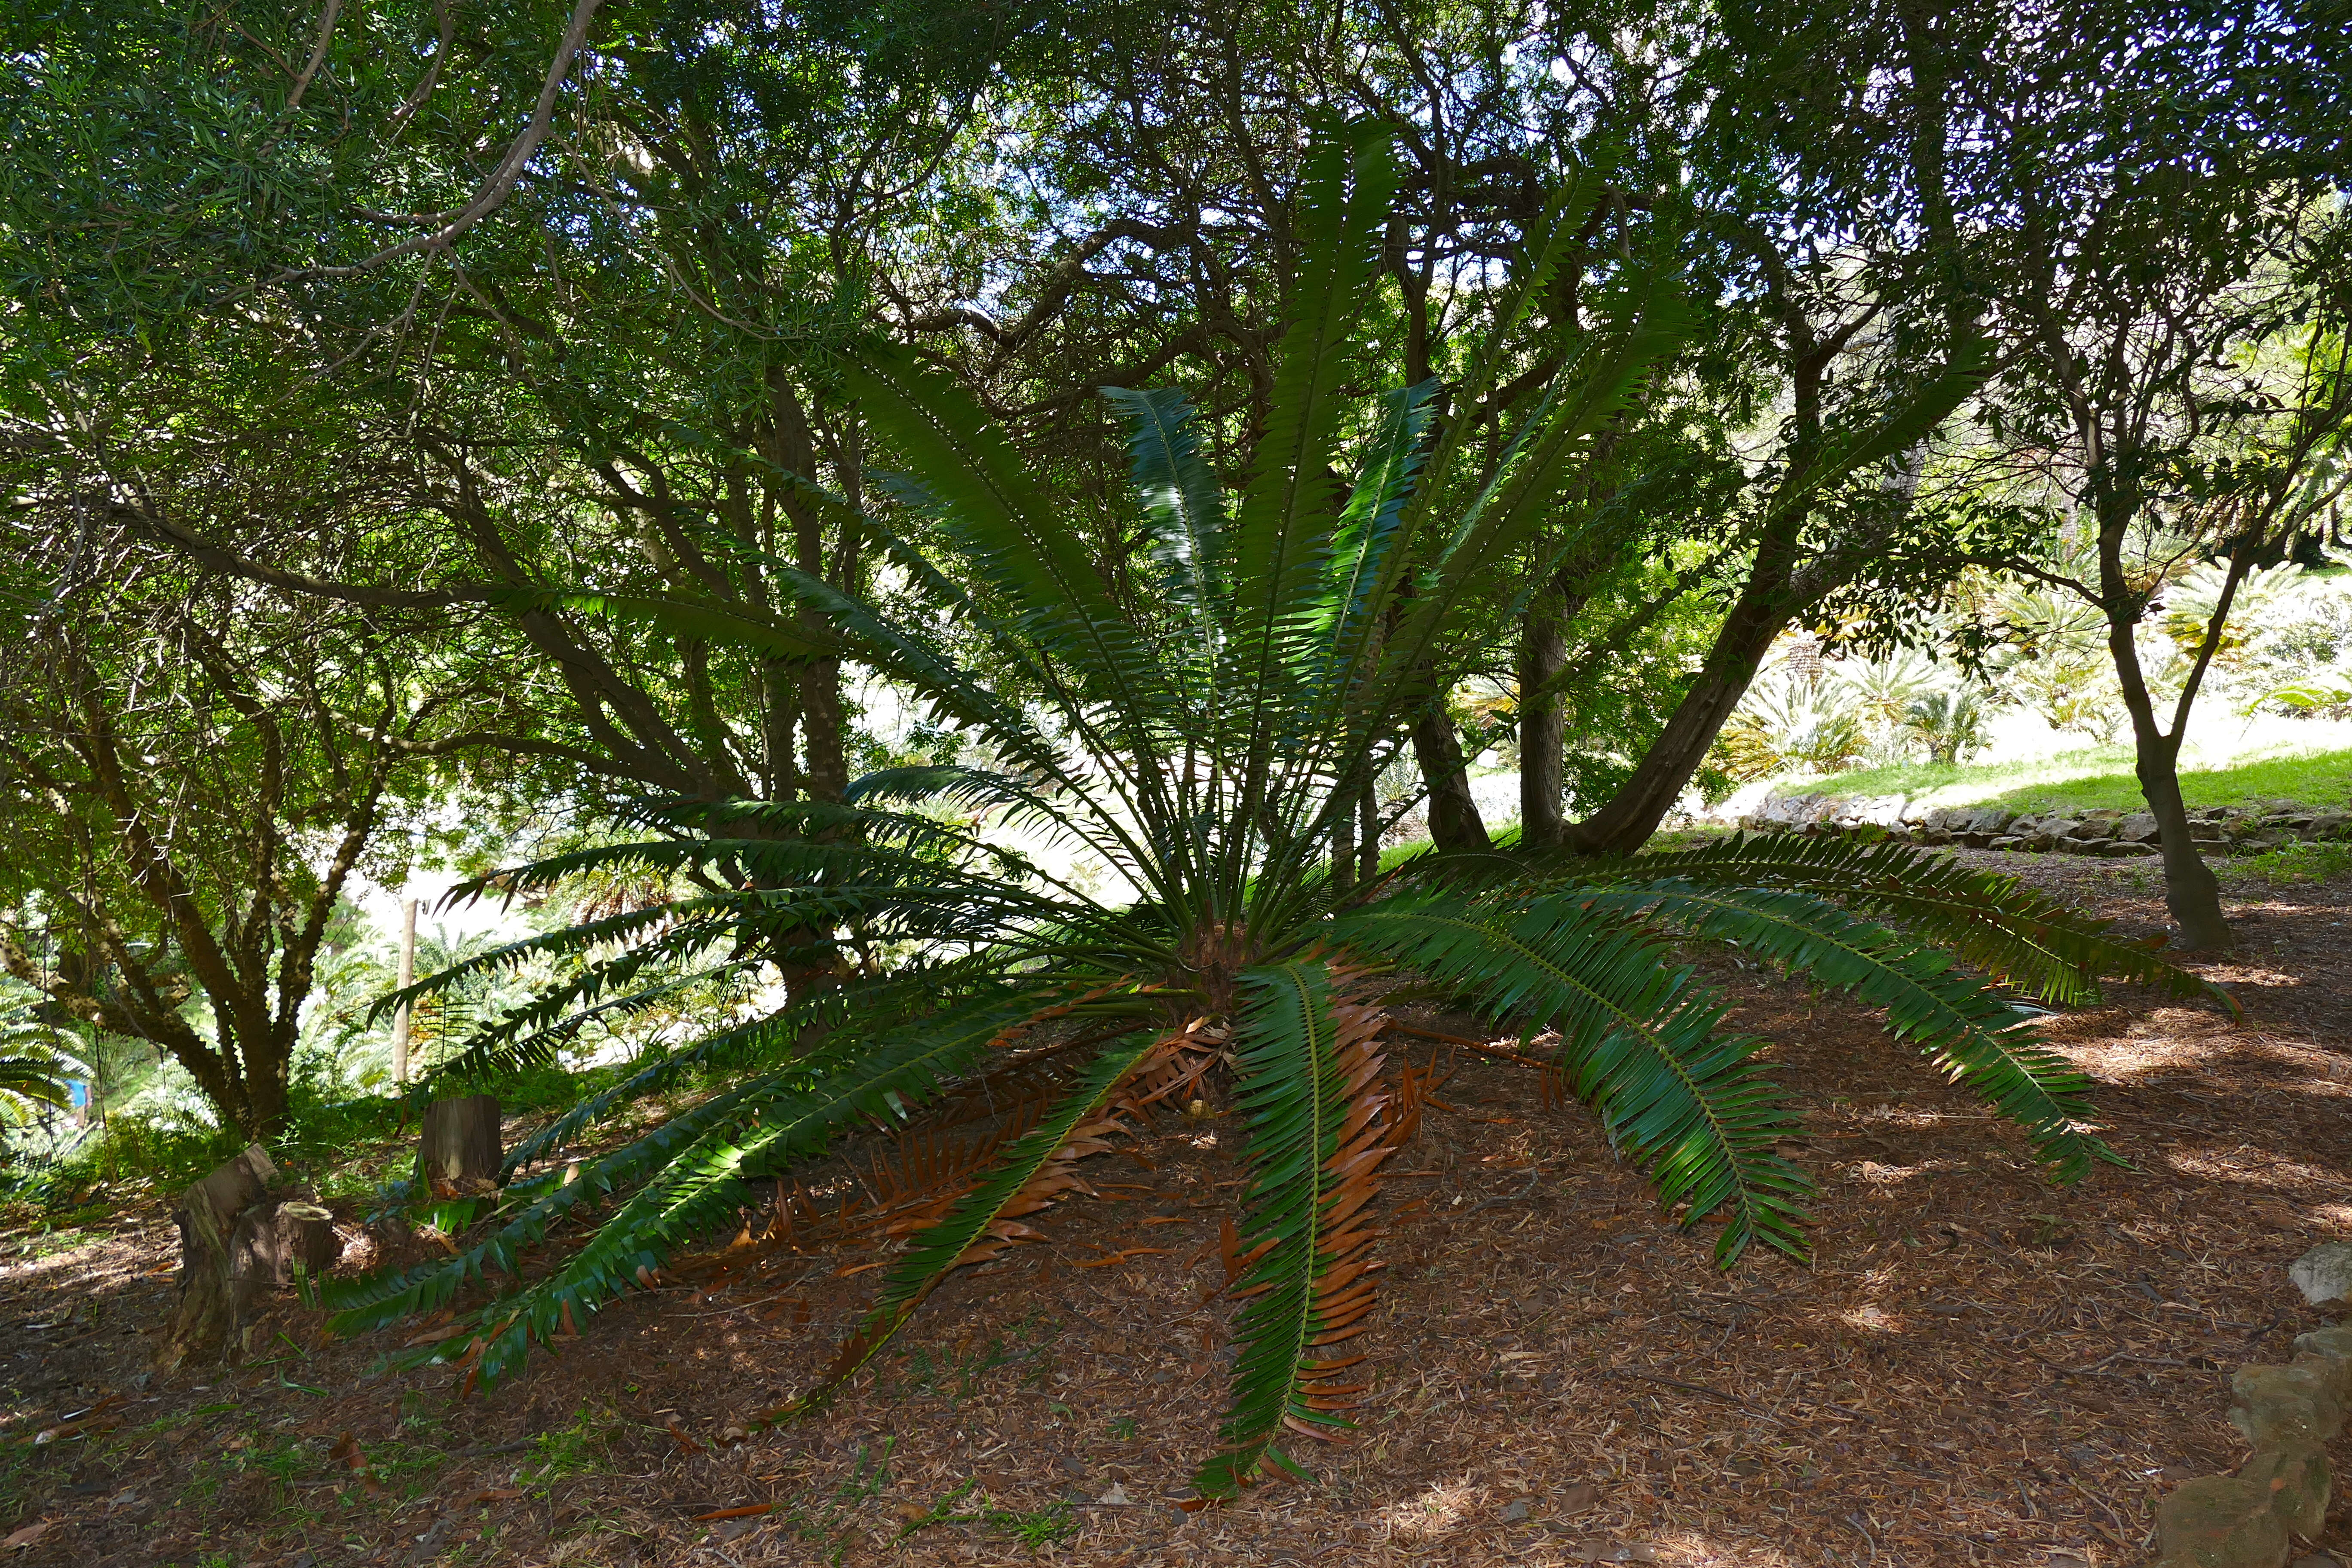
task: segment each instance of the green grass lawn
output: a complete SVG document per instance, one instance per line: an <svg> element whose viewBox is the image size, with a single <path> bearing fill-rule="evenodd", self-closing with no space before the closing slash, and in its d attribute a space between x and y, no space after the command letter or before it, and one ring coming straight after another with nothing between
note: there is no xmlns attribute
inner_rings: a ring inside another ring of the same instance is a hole
<svg viewBox="0 0 2352 1568"><path fill-rule="evenodd" d="M2137 810L2143 803L2128 748L2094 748L2018 763L1964 766L1910 764L1867 770L1778 786L1779 794L1820 793L1863 795L1905 795L1935 805L1994 804L2014 810L2081 811L2107 807ZM2317 807L2343 807L2352 797L2352 749L2257 759L2230 766L2184 769L2180 781L2189 807L2229 805L2278 799Z"/></svg>

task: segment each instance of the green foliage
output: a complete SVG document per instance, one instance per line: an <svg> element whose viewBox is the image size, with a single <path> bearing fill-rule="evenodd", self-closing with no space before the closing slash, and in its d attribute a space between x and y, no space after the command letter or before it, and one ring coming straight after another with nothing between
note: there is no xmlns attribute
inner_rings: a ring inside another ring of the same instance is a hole
<svg viewBox="0 0 2352 1568"><path fill-rule="evenodd" d="M494 1381L520 1362L534 1341L543 1342L633 1284L647 1283L671 1250L744 1205L747 1181L822 1149L841 1126L855 1120L888 1120L971 1069L990 1041L1040 1011L1036 996L1017 994L1008 1002L1001 991L954 1010L954 1018L862 1041L845 1033L788 1068L758 1076L705 1101L535 1196L482 1241L451 1259L329 1290L338 1331L356 1331L433 1310L488 1269L515 1275L520 1249L543 1239L550 1226L579 1205L643 1181L587 1247L492 1310L477 1367Z"/></svg>
<svg viewBox="0 0 2352 1568"><path fill-rule="evenodd" d="M1013 1049L1094 1051L1040 1121L943 1198L942 1216L911 1241L824 1382L770 1418L808 1409L869 1359L951 1268L1027 1239L1074 1163L1201 1073L1225 1074L1251 1130L1240 1248L1243 1342L1219 1450L1195 1478L1203 1496L1225 1496L1261 1469L1295 1468L1283 1436L1342 1432L1355 1389L1335 1383L1370 1322L1369 1207L1399 1126L1376 1048L1386 996L1435 980L1493 1016L1557 1037L1531 1047L1587 1100L1687 1226L1717 1220L1727 1265L1753 1242L1800 1253L1801 1176L1771 1151L1790 1122L1723 1005L1668 953L1690 936L1757 947L1890 1011L1890 1026L2031 1130L2062 1177L2098 1152L2029 1026L1993 1029L1994 1000L1881 918L2045 986L2162 968L2005 885L1954 879L1905 853L1545 865L1509 856L1405 858L1363 884L1333 848L1416 718L1459 679L1463 627L1514 594L1560 493L1588 481L1591 446L1676 342L1686 317L1664 267L1638 247L1612 265L1588 327L1538 316L1591 184L1567 181L1514 268L1451 404L1496 411L1496 442L1479 450L1473 419L1434 424L1432 388L1401 388L1365 408L1344 393L1365 352L1371 268L1395 176L1385 132L1331 126L1307 153L1306 214L1269 418L1232 503L1173 396L1126 395L1148 594L1108 576L1040 478L968 394L897 347L867 344L846 374L900 472L889 491L943 546L955 574L897 542L903 601L884 605L782 564L795 618L699 603L516 591L520 608L625 616L739 650L849 658L902 684L987 763L898 767L856 781L839 803L673 803L647 813L659 833L500 874L501 888L525 890L625 861L667 868L694 890L485 955L418 985L417 996L538 951L601 952L583 974L488 1032L474 1059L488 1063L644 983L640 953L827 971L883 942L911 959L907 973L849 989L817 1036L809 1000L653 1063L567 1125L568 1136L683 1061L763 1060L768 1064L564 1182L519 1182L503 1224L459 1257L344 1291L337 1325L355 1331L441 1305L488 1269L519 1279L476 1313L482 1347L436 1346L493 1379L751 1198L751 1184L815 1154L852 1122L919 1131L926 1109L961 1088L982 1103ZM580 1250L522 1283L520 1254L589 1197L635 1187ZM958 825L978 810L1057 851L1018 855ZM1501 399L1498 381L1538 352L1553 369L1531 400ZM987 649L983 677L942 644L944 627Z"/></svg>
<svg viewBox="0 0 2352 1568"><path fill-rule="evenodd" d="M1989 716L1985 703L1974 689L1930 691L1912 700L1904 710L1903 724L1926 745L1930 764L1959 765L1985 744L1985 726Z"/></svg>
<svg viewBox="0 0 2352 1568"><path fill-rule="evenodd" d="M598 1416L583 1405L576 1411L572 1419L563 1426L541 1433L532 1439L536 1457L523 1467L534 1489L543 1491L554 1482L595 1473L604 1466L605 1450L616 1424L609 1412Z"/></svg>
<svg viewBox="0 0 2352 1568"><path fill-rule="evenodd" d="M1832 774L1861 758L1866 746L1865 710L1854 694L1837 682L1787 675L1752 686L1718 740L1715 757L1728 777L1743 783L1787 773Z"/></svg>
<svg viewBox="0 0 2352 1568"><path fill-rule="evenodd" d="M1667 1205L1685 1205L1685 1224L1719 1214L1727 1222L1716 1246L1718 1261L1727 1266L1756 1239L1795 1256L1803 1253L1797 1201L1809 1184L1771 1150L1789 1126L1774 1090L1748 1065L1759 1040L1721 1034L1724 1004L1623 924L1594 918L1588 889L1473 904L1447 899L1400 899L1345 918L1339 929L1366 947L1404 961L1475 998L1485 1012L1561 1032L1556 1057L1579 1094L1600 1108L1614 1140L1647 1168Z"/></svg>
<svg viewBox="0 0 2352 1568"><path fill-rule="evenodd" d="M22 999L0 1011L0 1127L27 1122L45 1110L63 1110L69 1104L68 1079L87 1072L78 1062L58 1048L58 1031L35 1017L36 1004Z"/></svg>
<svg viewBox="0 0 2352 1568"><path fill-rule="evenodd" d="M2248 860L2242 869L2274 887L2282 888L2331 881L2352 870L2352 844L2337 841L2301 841L2269 850Z"/></svg>

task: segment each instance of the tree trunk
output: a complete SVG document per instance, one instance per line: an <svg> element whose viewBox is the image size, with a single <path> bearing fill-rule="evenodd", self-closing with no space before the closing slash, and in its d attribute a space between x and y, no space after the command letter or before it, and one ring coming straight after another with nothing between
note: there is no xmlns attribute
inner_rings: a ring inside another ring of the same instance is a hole
<svg viewBox="0 0 2352 1568"><path fill-rule="evenodd" d="M1428 814L1433 844L1440 851L1483 850L1492 847L1470 789L1465 763L1454 725L1441 705L1433 702L1417 721L1412 732L1412 747L1428 789Z"/></svg>
<svg viewBox="0 0 2352 1568"><path fill-rule="evenodd" d="M427 1108L419 1135L418 1176L436 1198L473 1196L496 1189L502 1164L499 1103L496 1096L485 1094L436 1100Z"/></svg>
<svg viewBox="0 0 2352 1568"><path fill-rule="evenodd" d="M313 1203L266 1197L247 1209L237 1222L228 1247L231 1304L235 1326L249 1321L264 1295L294 1283L298 1267L313 1281L326 1273L340 1257L341 1247L329 1209Z"/></svg>
<svg viewBox="0 0 2352 1568"><path fill-rule="evenodd" d="M840 687L840 662L835 658L811 658L801 668L799 706L805 766L800 782L811 798L826 802L839 802L849 781L843 739L845 722Z"/></svg>
<svg viewBox="0 0 2352 1568"><path fill-rule="evenodd" d="M1697 677L1630 777L1603 807L1567 830L1568 845L1580 855L1632 855L1648 841L1686 786L1754 679L1757 668L1789 619L1789 609L1780 595L1747 594L1727 618Z"/></svg>
<svg viewBox="0 0 2352 1568"><path fill-rule="evenodd" d="M1567 838L1563 809L1565 708L1557 691L1529 698L1559 675L1567 658L1562 625L1546 598L1539 598L1525 616L1518 671L1520 703L1518 713L1522 847L1542 853L1559 849Z"/></svg>
<svg viewBox="0 0 2352 1568"><path fill-rule="evenodd" d="M326 1274L341 1254L330 1211L315 1203L282 1200L267 1194L246 1209L232 1230L227 1249L229 1316L227 1341L233 1352L251 1349L247 1341L260 1304L271 1292L295 1283L298 1266L310 1280Z"/></svg>
<svg viewBox="0 0 2352 1568"><path fill-rule="evenodd" d="M2161 731L2138 659L2133 623L2110 623L2108 642L2134 730L2135 769L2145 800L2158 826L2160 853L2165 870L2167 907L2175 922L2176 945L2191 951L2227 948L2234 943L2221 906L2218 880L2194 847L2178 775L2178 753L2186 725L2185 705L2169 735Z"/></svg>
<svg viewBox="0 0 2352 1568"><path fill-rule="evenodd" d="M181 1259L177 1296L157 1357L165 1369L215 1361L233 1352L237 1324L245 1305L234 1247L247 1212L271 1205L268 1187L278 1173L266 1152L257 1143L188 1188L173 1212L180 1234Z"/></svg>
<svg viewBox="0 0 2352 1568"><path fill-rule="evenodd" d="M2175 743L2137 743L2136 772L2149 809L2159 826L2161 858L2165 868L2167 906L2178 926L2178 945L2191 950L2223 948L2234 943L2221 905L2218 880L2195 847L2179 781Z"/></svg>
<svg viewBox="0 0 2352 1568"><path fill-rule="evenodd" d="M405 898L403 901L403 921L397 968L397 989L405 990L414 983L417 900ZM412 1031L412 1005L404 1001L396 1009L394 1023L392 1051L392 1077L395 1084L404 1083L408 1076L409 1054Z"/></svg>
<svg viewBox="0 0 2352 1568"><path fill-rule="evenodd" d="M279 1215L285 1205L273 1196L266 1196L243 1212L231 1233L228 1249L229 1290L233 1332L252 1320L257 1305L284 1278L285 1268L280 1248Z"/></svg>
<svg viewBox="0 0 2352 1568"><path fill-rule="evenodd" d="M322 1205L308 1202L289 1202L278 1205L274 1253L277 1283L290 1283L294 1268L299 1266L314 1279L328 1272L341 1258L341 1244L334 1227L331 1212Z"/></svg>
<svg viewBox="0 0 2352 1568"><path fill-rule="evenodd" d="M261 1048L249 1050L244 1063L247 1077L243 1088L247 1113L239 1124L239 1131L257 1142L281 1137L289 1121L289 1048L273 1038Z"/></svg>

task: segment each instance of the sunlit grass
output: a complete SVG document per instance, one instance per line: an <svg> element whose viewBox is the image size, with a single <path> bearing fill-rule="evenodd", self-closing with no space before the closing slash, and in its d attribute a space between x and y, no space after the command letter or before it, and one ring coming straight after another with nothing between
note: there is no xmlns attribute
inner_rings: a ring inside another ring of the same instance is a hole
<svg viewBox="0 0 2352 1568"><path fill-rule="evenodd" d="M2095 747L2023 762L1965 765L1897 764L1781 785L1780 794L1825 793L1862 795L1934 795L1937 804L1992 804L2016 810L2081 811L2105 808L2135 809L2144 805L2128 748ZM2352 748L2252 760L2228 767L2185 769L2179 776L2184 795L2190 808L2239 805L2278 799L2317 807L2341 807L2352 795Z"/></svg>

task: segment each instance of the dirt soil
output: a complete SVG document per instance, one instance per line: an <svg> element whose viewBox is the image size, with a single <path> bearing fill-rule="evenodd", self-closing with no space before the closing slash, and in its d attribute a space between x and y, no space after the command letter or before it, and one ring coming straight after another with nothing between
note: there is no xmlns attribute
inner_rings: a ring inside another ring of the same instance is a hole
<svg viewBox="0 0 2352 1568"><path fill-rule="evenodd" d="M2352 1237L2352 879L2305 889L2237 889L2242 949L2205 971L2240 996L2247 1019L2136 994L2047 1020L2051 1038L2090 1073L2120 1168L2056 1191L2027 1160L2023 1142L1844 1003L1727 963L1713 965L1801 1114L1794 1154L1821 1182L1810 1268L1767 1257L1717 1274L1704 1234L1678 1233L1580 1109L1545 1110L1518 1069L1465 1058L1387 1188L1394 1214L1360 1442L1297 1453L1316 1479L1259 1486L1234 1505L1188 1514L1171 1505L1213 1442L1230 1355L1217 1229L1241 1179L1231 1118L1170 1119L1137 1150L1089 1163L1101 1194L1049 1215L1049 1242L956 1277L828 1414L721 1447L727 1424L806 1387L872 1291L871 1255L776 1253L720 1286L674 1284L614 1303L572 1345L488 1394L458 1402L449 1369L383 1370L399 1335L323 1342L316 1315L286 1300L243 1368L152 1373L147 1355L172 1288L173 1236L160 1206L133 1207L84 1236L0 1242L0 1568L102 1563L358 1568L358 1564L1210 1563L2111 1565L2148 1560L2156 1503L2179 1479L2233 1468L2244 1449L2225 1418L2228 1374L2242 1362L2286 1359L2293 1335L2329 1319L2289 1285L2284 1265L2318 1240ZM2082 861L1973 855L2148 931L2162 910L2146 873ZM2338 1510L2321 1546L2352 1563L2352 1515Z"/></svg>

